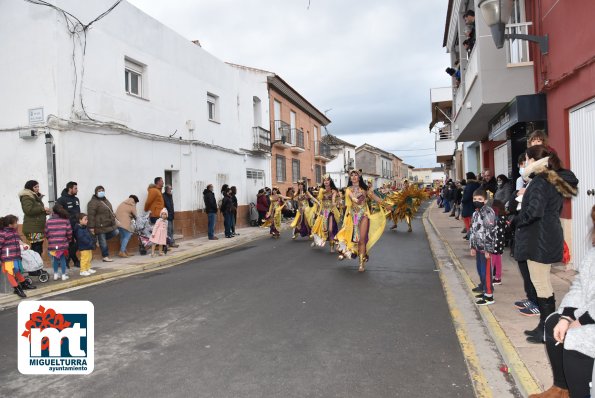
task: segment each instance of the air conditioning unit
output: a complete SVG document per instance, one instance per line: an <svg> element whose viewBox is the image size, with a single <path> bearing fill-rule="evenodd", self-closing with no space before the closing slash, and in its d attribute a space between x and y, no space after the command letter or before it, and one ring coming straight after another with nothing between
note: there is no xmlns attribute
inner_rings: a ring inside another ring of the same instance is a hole
<svg viewBox="0 0 595 398"><path fill-rule="evenodd" d="M26 130L19 130L19 138L26 139L34 139L38 137L39 133L39 131L34 129L28 129Z"/></svg>

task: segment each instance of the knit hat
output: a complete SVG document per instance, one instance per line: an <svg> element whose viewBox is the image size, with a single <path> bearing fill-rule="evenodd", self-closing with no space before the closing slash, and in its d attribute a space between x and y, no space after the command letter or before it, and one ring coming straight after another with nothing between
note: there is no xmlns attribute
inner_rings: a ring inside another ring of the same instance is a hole
<svg viewBox="0 0 595 398"><path fill-rule="evenodd" d="M168 215L168 212L166 208L163 208L160 213L160 215L164 213L167 215Z"/></svg>

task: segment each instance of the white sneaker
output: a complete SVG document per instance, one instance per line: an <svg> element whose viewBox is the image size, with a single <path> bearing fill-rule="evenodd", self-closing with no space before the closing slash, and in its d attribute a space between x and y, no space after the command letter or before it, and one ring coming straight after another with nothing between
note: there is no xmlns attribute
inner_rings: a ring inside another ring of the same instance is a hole
<svg viewBox="0 0 595 398"><path fill-rule="evenodd" d="M60 279L60 274L56 273L54 273L53 280L55 281L59 279Z"/></svg>
<svg viewBox="0 0 595 398"><path fill-rule="evenodd" d="M68 280L69 278L69 276L65 274L64 275L63 274L61 278L62 280L63 281Z"/></svg>
<svg viewBox="0 0 595 398"><path fill-rule="evenodd" d="M81 273L80 271L80 276L90 276L91 274L87 271L82 271Z"/></svg>
<svg viewBox="0 0 595 398"><path fill-rule="evenodd" d="M87 272L91 274L93 274L97 272L97 271L93 269L89 269Z"/></svg>
<svg viewBox="0 0 595 398"><path fill-rule="evenodd" d="M103 262L113 262L114 260L108 257L104 257L103 260Z"/></svg>

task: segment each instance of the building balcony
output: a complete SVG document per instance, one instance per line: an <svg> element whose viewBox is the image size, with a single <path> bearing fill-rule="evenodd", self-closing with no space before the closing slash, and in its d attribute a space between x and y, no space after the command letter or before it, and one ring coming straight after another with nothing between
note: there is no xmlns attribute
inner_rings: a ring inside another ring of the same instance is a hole
<svg viewBox="0 0 595 398"><path fill-rule="evenodd" d="M304 132L301 130L296 128L292 128L294 129L291 129L291 141L294 145L290 148L293 153L300 153L305 151L304 138Z"/></svg>
<svg viewBox="0 0 595 398"><path fill-rule="evenodd" d="M465 59L461 60L461 82L455 93L453 100L454 106L452 120L454 139L459 142L468 141L480 141L488 138L489 127L489 121L516 96L532 94L535 92L533 72L533 64L528 61L525 49L519 41L511 42L501 49L497 49L487 27L478 18L476 22L477 34L477 40L471 54ZM516 31L522 31L521 26L513 26ZM487 31L482 35L483 29Z"/></svg>
<svg viewBox="0 0 595 398"><path fill-rule="evenodd" d="M326 144L319 141L315 141L315 151L314 155L316 160L321 160L328 161L332 160L332 154L331 156L330 146Z"/></svg>
<svg viewBox="0 0 595 398"><path fill-rule="evenodd" d="M261 127L253 127L253 150L258 152L262 152L271 153L271 135L269 131Z"/></svg>
<svg viewBox="0 0 595 398"><path fill-rule="evenodd" d="M276 146L280 148L292 148L291 129L289 124L280 120L274 120L274 140L272 143Z"/></svg>
<svg viewBox="0 0 595 398"><path fill-rule="evenodd" d="M444 163L452 160L456 149L456 144L449 126L439 130L439 131L436 135L435 147L436 153L436 161L439 163Z"/></svg>

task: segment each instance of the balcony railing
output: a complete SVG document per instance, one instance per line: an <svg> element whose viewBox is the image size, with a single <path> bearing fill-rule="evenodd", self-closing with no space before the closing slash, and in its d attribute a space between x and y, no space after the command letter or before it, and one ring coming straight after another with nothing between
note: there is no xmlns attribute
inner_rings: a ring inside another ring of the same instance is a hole
<svg viewBox="0 0 595 398"><path fill-rule="evenodd" d="M440 140L452 140L453 138L452 132L450 128L441 128L437 135L437 139Z"/></svg>
<svg viewBox="0 0 595 398"><path fill-rule="evenodd" d="M269 131L261 127L253 127L253 150L258 151L271 152L271 135Z"/></svg>
<svg viewBox="0 0 595 398"><path fill-rule="evenodd" d="M302 130L295 128L297 129L292 129L292 142L294 145L303 149L305 148L304 141L304 133Z"/></svg>
<svg viewBox="0 0 595 398"><path fill-rule="evenodd" d="M274 121L275 129L274 131L275 133L274 141L281 140L285 137L285 143L292 145L291 133L291 129L289 124L280 120L276 120Z"/></svg>
<svg viewBox="0 0 595 398"><path fill-rule="evenodd" d="M506 39L507 64L519 64L531 62L529 51L529 41L518 39ZM523 23L507 24L505 30L505 34L528 34L529 26L531 26L533 22L527 22Z"/></svg>
<svg viewBox="0 0 595 398"><path fill-rule="evenodd" d="M326 144L319 141L315 141L315 158L320 159L320 158L331 159L331 155L330 146Z"/></svg>

